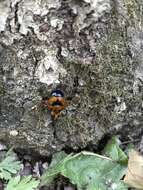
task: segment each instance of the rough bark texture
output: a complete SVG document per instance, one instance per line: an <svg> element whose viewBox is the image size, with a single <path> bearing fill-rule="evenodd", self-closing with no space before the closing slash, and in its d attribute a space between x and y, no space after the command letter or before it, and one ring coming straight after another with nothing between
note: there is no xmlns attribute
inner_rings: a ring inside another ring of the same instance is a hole
<svg viewBox="0 0 143 190"><path fill-rule="evenodd" d="M49 155L56 151L68 148L77 149L81 149L90 145L97 146L99 141L106 135L111 134L120 134L127 139L134 139L141 136L143 131L143 118L142 114L143 108L142 96L143 90L143 33L142 29L143 23L143 2L140 0L130 0L126 1L122 0L1 0L0 3L0 92L0 129L1 127L0 139L8 144L14 145L22 149L27 149L37 151L41 154ZM63 90L66 96L72 98L66 111L64 111L59 119L54 122L51 119L50 112L40 107L40 102L42 98L49 95L51 91L56 88ZM35 109L32 108L37 105Z"/></svg>

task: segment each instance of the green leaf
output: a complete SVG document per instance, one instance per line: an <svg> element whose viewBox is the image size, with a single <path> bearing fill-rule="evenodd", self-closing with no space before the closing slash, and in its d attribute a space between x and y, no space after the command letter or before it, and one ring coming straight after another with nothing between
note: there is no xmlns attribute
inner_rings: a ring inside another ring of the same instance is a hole
<svg viewBox="0 0 143 190"><path fill-rule="evenodd" d="M114 183L116 184L113 183L111 187L112 190L124 190L128 189L128 186L122 182L118 182L120 183Z"/></svg>
<svg viewBox="0 0 143 190"><path fill-rule="evenodd" d="M53 155L53 157L52 161L49 167L47 172L44 172L46 173L42 175L41 180L41 185L48 184L50 184L54 179L60 172L61 167L63 163L63 161L65 161L66 156L67 158L67 154L63 151L56 153Z"/></svg>
<svg viewBox="0 0 143 190"><path fill-rule="evenodd" d="M113 138L106 147L104 151L108 157L96 154L89 152L82 152L75 155L69 155L64 158L64 156L61 160L60 158L58 164L57 161L55 165L51 164L49 168L42 177L42 183L45 184L52 182L53 179L59 174L60 174L70 179L71 183L76 184L79 190L85 189L92 190L125 190L129 189L125 185L121 179L123 176L125 172L127 165L125 165L125 161L127 161L127 157L124 153L120 148L118 142L116 138ZM58 160L57 157L56 160Z"/></svg>
<svg viewBox="0 0 143 190"><path fill-rule="evenodd" d="M22 167L21 163L19 162L21 161L16 161L15 158L14 152L13 154L12 151L10 155L10 151L7 155L6 153L6 157L0 164L0 178L3 179L7 180L11 179L12 175L17 173Z"/></svg>
<svg viewBox="0 0 143 190"><path fill-rule="evenodd" d="M22 178L19 177L21 176L16 176L18 177L12 178L11 179L8 183L5 189L6 190L33 190L38 187L39 183L39 181L31 178L33 177L31 176L26 176Z"/></svg>
<svg viewBox="0 0 143 190"><path fill-rule="evenodd" d="M126 164L124 165L127 165L128 159L128 158L124 152L123 152L119 146L120 142L118 138L114 137L108 142L108 143L105 148L103 152L103 154L111 158L116 161L121 162Z"/></svg>
<svg viewBox="0 0 143 190"><path fill-rule="evenodd" d="M50 167L57 166L55 165L60 164L58 163L65 159L65 157L68 155L63 151L56 153L53 155L52 163L51 161Z"/></svg>
<svg viewBox="0 0 143 190"><path fill-rule="evenodd" d="M72 183L77 185L78 189L82 189L85 185L87 190L100 190L98 189L105 190L111 190L114 183L114 186L117 186L119 182L122 184L124 183L120 180L123 176L124 172L126 168L124 165L119 164L119 163L114 161L107 158L99 157L101 156L96 154L94 155L89 153L81 152L81 153L71 158L64 163L61 169L61 174L68 178L69 178ZM128 189L124 188L124 190Z"/></svg>

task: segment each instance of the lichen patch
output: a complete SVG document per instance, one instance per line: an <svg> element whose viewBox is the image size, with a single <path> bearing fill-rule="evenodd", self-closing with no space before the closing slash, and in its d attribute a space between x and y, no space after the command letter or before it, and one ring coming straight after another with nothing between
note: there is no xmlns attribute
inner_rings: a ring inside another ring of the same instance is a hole
<svg viewBox="0 0 143 190"><path fill-rule="evenodd" d="M93 16L97 19L102 16L105 12L110 12L111 8L110 4L110 0L83 0L87 3L90 4L91 8L91 11L94 11Z"/></svg>
<svg viewBox="0 0 143 190"><path fill-rule="evenodd" d="M0 32L4 31L5 29L6 21L8 17L10 9L9 6L10 3L9 0L4 1L0 2Z"/></svg>
<svg viewBox="0 0 143 190"><path fill-rule="evenodd" d="M110 0L105 0L107 1L103 0L91 0L91 6L92 10L94 10L93 16L97 19L102 16L105 12L110 12L111 8L110 4Z"/></svg>
<svg viewBox="0 0 143 190"><path fill-rule="evenodd" d="M36 69L36 76L39 80L40 82L45 83L48 85L50 85L54 83L54 84L58 84L60 82L59 79L59 75L64 76L66 75L66 71L59 62L57 58L56 57L56 51L52 50L45 50L46 55L43 59L42 58L39 62Z"/></svg>

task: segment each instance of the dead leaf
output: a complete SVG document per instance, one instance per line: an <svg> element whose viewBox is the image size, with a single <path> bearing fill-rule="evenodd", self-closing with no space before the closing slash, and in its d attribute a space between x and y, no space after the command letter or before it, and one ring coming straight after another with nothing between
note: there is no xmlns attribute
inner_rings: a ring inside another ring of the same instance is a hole
<svg viewBox="0 0 143 190"><path fill-rule="evenodd" d="M133 150L131 150L131 152L129 154L128 168L127 173L124 179L124 182L131 186L132 187L134 187L138 189L142 189L143 190L143 158L137 151Z"/></svg>

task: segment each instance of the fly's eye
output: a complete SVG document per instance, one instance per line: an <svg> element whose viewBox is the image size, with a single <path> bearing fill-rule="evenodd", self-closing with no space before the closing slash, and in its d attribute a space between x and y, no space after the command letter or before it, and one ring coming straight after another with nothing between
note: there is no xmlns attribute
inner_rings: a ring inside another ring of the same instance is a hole
<svg viewBox="0 0 143 190"><path fill-rule="evenodd" d="M64 97L64 95L62 91L60 90L54 90L53 92L52 90L51 96L60 97Z"/></svg>

